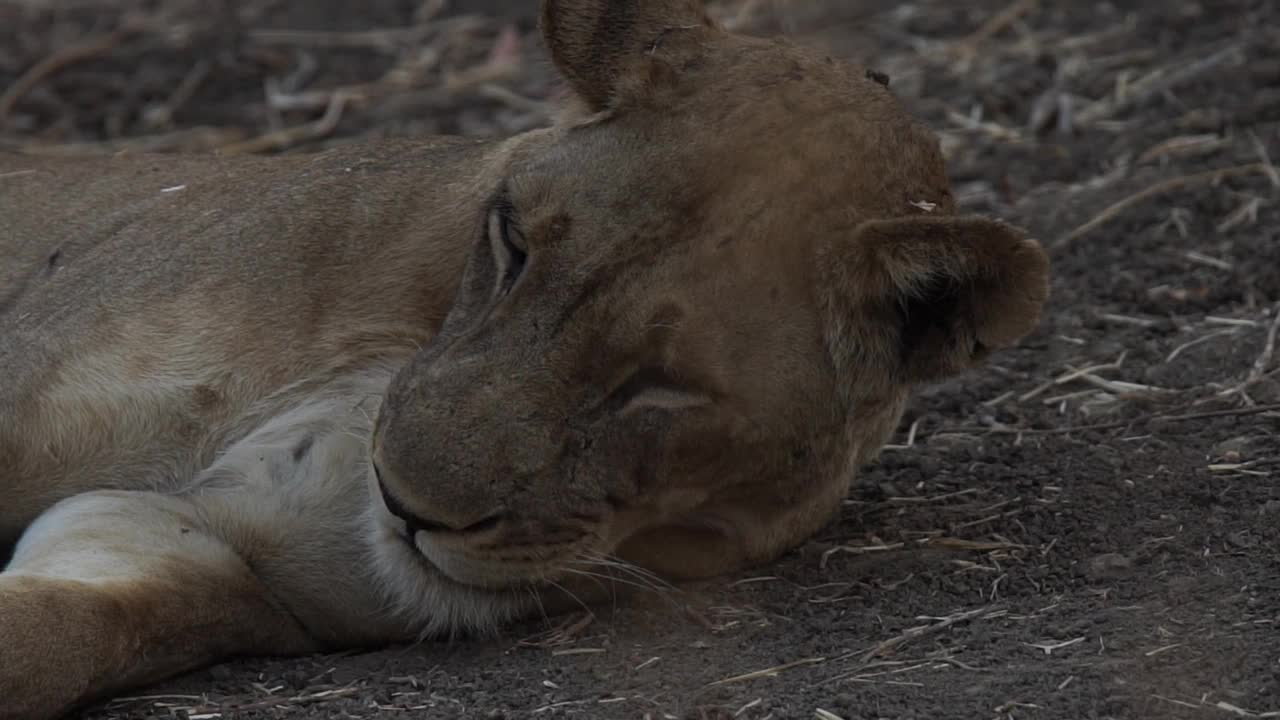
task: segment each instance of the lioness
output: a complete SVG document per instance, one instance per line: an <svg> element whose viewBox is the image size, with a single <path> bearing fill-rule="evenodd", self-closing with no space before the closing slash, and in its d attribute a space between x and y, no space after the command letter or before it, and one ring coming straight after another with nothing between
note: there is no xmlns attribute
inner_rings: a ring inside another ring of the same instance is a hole
<svg viewBox="0 0 1280 720"><path fill-rule="evenodd" d="M1032 330L1047 296L1047 258L1037 243L998 221L957 215L936 138L903 110L878 75L784 43L730 34L714 24L695 0L545 0L540 21L546 43L576 97L556 126L496 142L449 139L356 145L308 157L121 157L94 161L0 157L0 548L12 558L0 579L0 718L54 718L92 700L230 657L368 647L481 628L592 590L602 569L622 561L673 579L709 577L774 558L832 518L858 466L872 458L897 425L911 387L956 374Z"/></svg>

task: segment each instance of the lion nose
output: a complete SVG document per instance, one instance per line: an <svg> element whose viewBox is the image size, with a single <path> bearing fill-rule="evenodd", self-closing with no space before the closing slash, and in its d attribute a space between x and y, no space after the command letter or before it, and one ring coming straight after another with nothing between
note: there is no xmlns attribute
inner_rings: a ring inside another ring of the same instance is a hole
<svg viewBox="0 0 1280 720"><path fill-rule="evenodd" d="M413 537L419 531L431 533L478 533L496 528L502 522L503 514L499 512L478 515L472 518L461 517L446 519L429 517L421 512L410 509L388 489L378 465L374 463L373 467L379 490L386 507L395 516L405 522L409 536Z"/></svg>

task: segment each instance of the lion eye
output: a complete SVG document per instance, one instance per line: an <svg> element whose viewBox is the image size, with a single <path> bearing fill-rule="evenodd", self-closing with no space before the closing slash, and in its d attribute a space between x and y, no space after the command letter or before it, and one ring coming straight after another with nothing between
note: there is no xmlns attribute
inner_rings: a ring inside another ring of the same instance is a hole
<svg viewBox="0 0 1280 720"><path fill-rule="evenodd" d="M667 410L677 410L710 404L711 399L708 395L697 390L665 368L649 366L638 369L610 394L609 403L620 415L641 408L651 408Z"/></svg>
<svg viewBox="0 0 1280 720"><path fill-rule="evenodd" d="M497 272L498 281L495 290L495 297L507 294L519 279L527 263L527 254L524 236L511 220L507 212L500 208L496 208L490 211L488 226L488 234Z"/></svg>

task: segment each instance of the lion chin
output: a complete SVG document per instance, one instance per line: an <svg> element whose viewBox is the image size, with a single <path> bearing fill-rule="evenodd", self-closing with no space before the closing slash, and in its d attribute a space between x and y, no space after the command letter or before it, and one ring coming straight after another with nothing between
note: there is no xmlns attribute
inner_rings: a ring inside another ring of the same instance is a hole
<svg viewBox="0 0 1280 720"><path fill-rule="evenodd" d="M430 562L405 534L403 530L392 527L391 518L384 510L371 509L367 538L373 575L381 593L389 600L385 611L407 626L419 628L417 639L492 634L504 624L529 613L537 599L531 594L539 588L534 582L526 589L513 588L494 590L463 584L451 578Z"/></svg>

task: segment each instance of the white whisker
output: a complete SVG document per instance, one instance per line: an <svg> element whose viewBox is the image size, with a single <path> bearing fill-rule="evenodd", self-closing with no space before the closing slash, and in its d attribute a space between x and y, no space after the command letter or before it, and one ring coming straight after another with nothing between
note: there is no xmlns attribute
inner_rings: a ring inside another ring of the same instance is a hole
<svg viewBox="0 0 1280 720"><path fill-rule="evenodd" d="M576 595L563 586L548 578L543 580L543 581L567 595L578 604L586 613L594 615L589 605Z"/></svg>
<svg viewBox="0 0 1280 720"><path fill-rule="evenodd" d="M581 559L599 566L613 568L668 590L679 592L677 587L658 575L646 569L613 556L596 553L584 553L579 554Z"/></svg>

